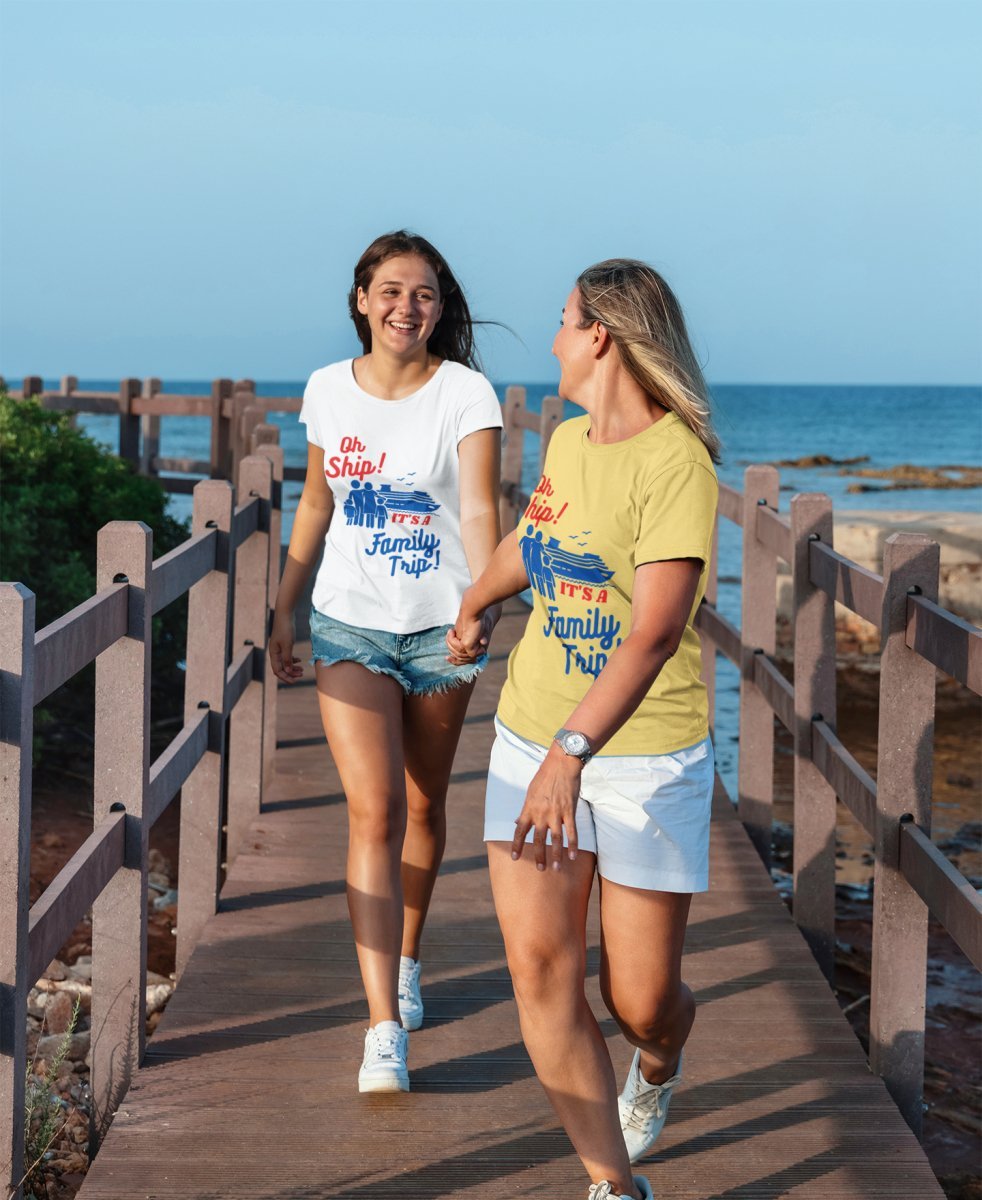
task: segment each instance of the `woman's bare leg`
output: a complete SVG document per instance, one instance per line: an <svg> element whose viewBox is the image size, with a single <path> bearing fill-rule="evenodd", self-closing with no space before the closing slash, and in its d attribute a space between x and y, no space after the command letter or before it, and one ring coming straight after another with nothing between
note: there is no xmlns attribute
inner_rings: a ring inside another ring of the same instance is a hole
<svg viewBox="0 0 982 1200"><path fill-rule="evenodd" d="M317 664L316 673L320 709L325 732L346 795L349 826L349 842L346 871L348 904L372 1027L382 1020L400 1021L397 996L399 961L403 930L403 900L400 873L400 860L406 825L406 800L402 751L403 690L397 682L351 661L328 666Z"/></svg>
<svg viewBox="0 0 982 1200"><path fill-rule="evenodd" d="M600 980L605 1003L630 1043L641 1050L640 1065L642 1075L649 1083L662 1083L673 1075L683 1046L694 1022L695 1004L691 991L681 980L681 959L691 895L643 890L601 880L602 959Z"/></svg>
<svg viewBox="0 0 982 1200"><path fill-rule="evenodd" d="M585 998L585 923L596 860L594 854L580 852L575 862L564 861L561 870L538 871L529 853L513 862L510 843L490 842L488 848L491 882L517 1001L523 1038L542 1086L593 1182L607 1179L619 1194L636 1195L616 1103L618 1088L602 1032Z"/></svg>
<svg viewBox="0 0 982 1200"><path fill-rule="evenodd" d="M474 684L468 683L445 692L421 696L405 696L403 703L403 749L407 806L406 832L402 852L401 874L404 908L402 955L418 960L422 930L446 843L446 801L453 761L465 715Z"/></svg>

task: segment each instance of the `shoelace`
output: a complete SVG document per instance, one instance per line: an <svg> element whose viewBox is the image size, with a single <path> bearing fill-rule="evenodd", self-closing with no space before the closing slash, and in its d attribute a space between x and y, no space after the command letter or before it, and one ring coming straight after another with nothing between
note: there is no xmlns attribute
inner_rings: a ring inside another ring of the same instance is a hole
<svg viewBox="0 0 982 1200"><path fill-rule="evenodd" d="M596 1185L592 1185L589 1191L588 1200L610 1200L614 1195L610 1183L605 1180Z"/></svg>
<svg viewBox="0 0 982 1200"><path fill-rule="evenodd" d="M399 980L398 985L398 994L401 999L412 999L412 988L419 973L420 968L420 964L416 963L413 967L406 967L400 964Z"/></svg>
<svg viewBox="0 0 982 1200"><path fill-rule="evenodd" d="M644 1132L646 1120L650 1117L653 1109L656 1119L662 1119L665 1114L664 1102L665 1096L680 1079L680 1075L675 1075L662 1084L651 1086L640 1093L636 1093L627 1117L627 1124L640 1132Z"/></svg>
<svg viewBox="0 0 982 1200"><path fill-rule="evenodd" d="M380 1033L375 1032L375 1054L377 1058L397 1058L398 1054L400 1036L398 1031L385 1030Z"/></svg>

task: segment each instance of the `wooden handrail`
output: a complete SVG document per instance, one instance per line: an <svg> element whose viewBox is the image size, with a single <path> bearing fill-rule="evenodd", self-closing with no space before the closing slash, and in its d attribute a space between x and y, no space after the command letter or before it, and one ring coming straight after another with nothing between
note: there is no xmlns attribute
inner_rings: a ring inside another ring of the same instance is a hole
<svg viewBox="0 0 982 1200"><path fill-rule="evenodd" d="M900 827L899 865L903 875L925 903L932 914L944 927L977 969L982 970L982 897L933 843L925 832L913 822L902 821Z"/></svg>
<svg viewBox="0 0 982 1200"><path fill-rule="evenodd" d="M936 603L920 595L910 595L907 601L907 617L906 644L937 667L968 687L977 694L982 694L982 629L949 612Z"/></svg>
<svg viewBox="0 0 982 1200"><path fill-rule="evenodd" d="M146 819L151 827L166 809L195 768L208 747L210 710L200 710L197 719L185 725L150 767Z"/></svg>
<svg viewBox="0 0 982 1200"><path fill-rule="evenodd" d="M790 526L787 518L770 507L758 506L756 513L756 536L775 556L789 564L792 559L792 539Z"/></svg>
<svg viewBox="0 0 982 1200"><path fill-rule="evenodd" d="M38 980L72 931L123 864L125 811L115 812L94 830L52 881L32 907L30 914L27 977L31 980Z"/></svg>
<svg viewBox="0 0 982 1200"><path fill-rule="evenodd" d="M875 825L876 785L872 778L840 740L833 729L821 718L812 721L812 760L838 796L869 835L873 836Z"/></svg>
<svg viewBox="0 0 982 1200"><path fill-rule="evenodd" d="M821 541L814 541L809 545L811 582L832 598L875 626L880 626L883 597L883 581L882 577L846 558Z"/></svg>
<svg viewBox="0 0 982 1200"><path fill-rule="evenodd" d="M112 644L125 634L127 626L128 587L126 583L118 583L96 594L42 629L35 635L35 665L34 704L40 703L75 674L93 661Z"/></svg>
<svg viewBox="0 0 982 1200"><path fill-rule="evenodd" d="M754 656L753 665L755 683L787 730L794 733L794 687L784 676L772 658L761 651Z"/></svg>
<svg viewBox="0 0 982 1200"><path fill-rule="evenodd" d="M185 593L215 566L218 537L215 530L209 529L202 533L194 535L170 552L154 562L152 572L153 613L157 613Z"/></svg>

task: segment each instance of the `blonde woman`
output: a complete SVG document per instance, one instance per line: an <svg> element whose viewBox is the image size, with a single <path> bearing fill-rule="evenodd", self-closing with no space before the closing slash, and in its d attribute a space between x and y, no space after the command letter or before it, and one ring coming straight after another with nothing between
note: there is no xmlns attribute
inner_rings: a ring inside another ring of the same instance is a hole
<svg viewBox="0 0 982 1200"><path fill-rule="evenodd" d="M485 831L495 903L504 938L526 1046L542 1084L592 1180L590 1199L651 1197L647 1179L632 1176L630 1163L650 1149L661 1129L694 1017L694 998L681 979L681 955L691 894L708 887L708 837L714 769L694 615L704 593L717 498L718 441L711 427L706 392L677 301L657 272L640 262L618 258L583 271L567 300L553 349L561 368L560 393L586 411L556 430L530 508L465 595L449 644L453 661L466 662L479 652L483 616L503 599L531 586L535 601L526 631L511 656L499 707L488 781ZM604 1001L636 1053L620 1097L603 1034L585 998L586 914L595 874L599 876L602 935L600 982Z"/></svg>

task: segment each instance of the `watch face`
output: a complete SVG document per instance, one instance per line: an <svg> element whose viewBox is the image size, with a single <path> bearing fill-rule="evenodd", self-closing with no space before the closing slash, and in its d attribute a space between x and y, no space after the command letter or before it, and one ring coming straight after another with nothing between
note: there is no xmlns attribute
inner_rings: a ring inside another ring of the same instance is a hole
<svg viewBox="0 0 982 1200"><path fill-rule="evenodd" d="M564 741L565 749L570 753L574 755L580 755L588 750L588 743L587 738L582 734L573 732L566 735Z"/></svg>

